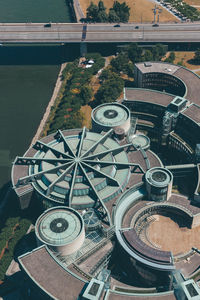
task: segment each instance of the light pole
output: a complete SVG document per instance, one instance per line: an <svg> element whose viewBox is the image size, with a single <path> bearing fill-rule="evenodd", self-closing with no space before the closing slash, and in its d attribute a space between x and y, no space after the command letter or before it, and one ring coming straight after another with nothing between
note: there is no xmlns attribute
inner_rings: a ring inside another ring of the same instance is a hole
<svg viewBox="0 0 200 300"><path fill-rule="evenodd" d="M153 22L155 25L156 19L157 5L156 7L156 4L153 10L152 8L152 10L154 14L154 20Z"/></svg>
<svg viewBox="0 0 200 300"><path fill-rule="evenodd" d="M160 14L162 11L162 9L160 7L158 10L157 21L158 24L159 22L159 18Z"/></svg>

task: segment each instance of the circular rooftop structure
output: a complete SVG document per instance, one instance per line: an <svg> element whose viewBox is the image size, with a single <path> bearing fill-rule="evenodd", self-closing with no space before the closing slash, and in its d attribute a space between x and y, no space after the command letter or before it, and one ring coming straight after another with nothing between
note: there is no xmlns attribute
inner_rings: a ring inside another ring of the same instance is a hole
<svg viewBox="0 0 200 300"><path fill-rule="evenodd" d="M61 207L63 206L59 207L51 208L47 210L37 219L35 227L35 231L37 239L39 245L41 244L45 244L50 247L53 251L59 252L65 255L70 254L76 251L80 248L84 241L85 235L84 227L84 223L82 218L78 212L71 208L67 207Z"/></svg>
<svg viewBox="0 0 200 300"><path fill-rule="evenodd" d="M50 136L45 138L46 143L39 141L33 146L35 153L30 157L17 158L14 167L15 172L19 164L26 165L23 169L23 175L26 167L28 175L24 177L20 177L19 172L17 185L22 186L31 183L37 192L37 195L45 208L60 205L66 205L78 209L93 207L97 200L102 202L106 202L114 198L124 189L128 182L131 173L129 160L125 149L126 145L121 145L112 139L109 132L104 135L88 131L85 129L74 132L68 131L63 132L59 131L54 136Z"/></svg>
<svg viewBox="0 0 200 300"><path fill-rule="evenodd" d="M146 180L149 184L160 187L164 187L170 183L172 179L172 174L168 169L162 168L153 168L149 170L148 170L145 175Z"/></svg>
<svg viewBox="0 0 200 300"><path fill-rule="evenodd" d="M100 105L94 109L93 108L92 115L92 126L93 130L99 132L103 131L107 131L111 128L114 128L119 127L124 129L124 130L126 134L130 127L130 113L129 109L125 106L121 104L117 103L111 103L109 104L104 104Z"/></svg>
<svg viewBox="0 0 200 300"><path fill-rule="evenodd" d="M151 200L158 201L164 201L168 199L171 195L172 184L173 176L171 172L167 169L166 168L156 167L157 168L152 168L147 171L145 175L146 184L147 192L148 190L148 195Z"/></svg>
<svg viewBox="0 0 200 300"><path fill-rule="evenodd" d="M146 135L142 134L135 134L134 136L133 134L132 141L132 142L136 148L139 147L145 150L149 149L150 147L150 140Z"/></svg>

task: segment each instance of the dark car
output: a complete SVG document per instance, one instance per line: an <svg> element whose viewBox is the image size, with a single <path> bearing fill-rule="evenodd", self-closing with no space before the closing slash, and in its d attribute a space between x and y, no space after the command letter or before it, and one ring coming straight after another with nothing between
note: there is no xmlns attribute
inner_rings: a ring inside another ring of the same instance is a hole
<svg viewBox="0 0 200 300"><path fill-rule="evenodd" d="M154 27L159 27L159 24L156 23L156 24L151 25Z"/></svg>
<svg viewBox="0 0 200 300"><path fill-rule="evenodd" d="M51 27L51 23L46 23L48 24L44 24L44 27Z"/></svg>
<svg viewBox="0 0 200 300"><path fill-rule="evenodd" d="M120 27L120 24L116 24L116 25L113 26L115 27Z"/></svg>
<svg viewBox="0 0 200 300"><path fill-rule="evenodd" d="M135 26L135 29L139 29L139 26Z"/></svg>

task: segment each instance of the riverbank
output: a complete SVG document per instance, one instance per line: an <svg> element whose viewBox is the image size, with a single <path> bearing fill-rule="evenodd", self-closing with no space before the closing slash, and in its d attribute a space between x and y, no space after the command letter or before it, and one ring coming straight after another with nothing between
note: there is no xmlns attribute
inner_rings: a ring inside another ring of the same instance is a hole
<svg viewBox="0 0 200 300"><path fill-rule="evenodd" d="M74 0L73 3L73 8L77 23L78 21L79 23L80 19L87 17L86 16L84 12L83 13L82 6L80 5L80 1L78 0Z"/></svg>
<svg viewBox="0 0 200 300"><path fill-rule="evenodd" d="M29 147L31 147L40 137L43 131L45 125L48 119L51 109L51 108L54 104L60 89L62 84L62 72L65 67L67 63L63 63L61 66L55 86L53 93L48 105L41 121L34 137L33 138Z"/></svg>

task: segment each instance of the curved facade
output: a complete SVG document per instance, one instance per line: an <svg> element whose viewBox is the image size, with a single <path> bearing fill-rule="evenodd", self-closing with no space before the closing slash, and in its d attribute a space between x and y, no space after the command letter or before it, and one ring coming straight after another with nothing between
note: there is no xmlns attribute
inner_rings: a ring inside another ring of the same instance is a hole
<svg viewBox="0 0 200 300"><path fill-rule="evenodd" d="M183 97L186 93L186 87L183 81L178 78L172 75L159 72L151 72L144 74L144 75L142 79L142 83L139 84L139 87L149 89L164 91L168 93Z"/></svg>

